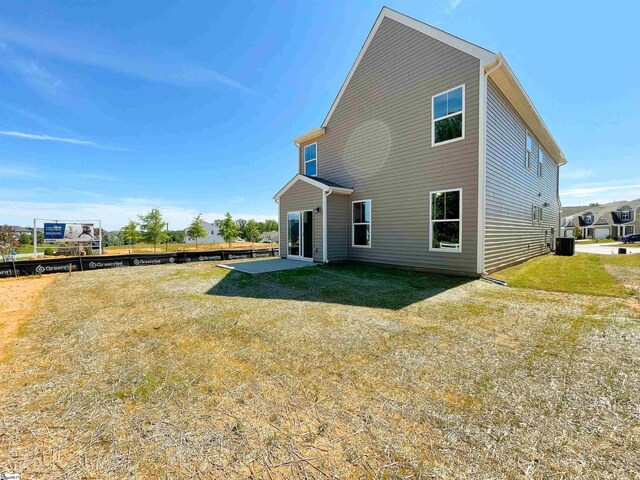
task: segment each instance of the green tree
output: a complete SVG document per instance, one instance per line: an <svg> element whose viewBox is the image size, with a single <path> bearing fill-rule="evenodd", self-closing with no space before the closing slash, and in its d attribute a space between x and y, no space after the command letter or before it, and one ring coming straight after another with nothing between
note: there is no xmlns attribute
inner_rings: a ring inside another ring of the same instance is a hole
<svg viewBox="0 0 640 480"><path fill-rule="evenodd" d="M4 226L0 226L0 255L3 261L7 261L8 257L16 248L18 243L17 240L16 235L12 227L6 225Z"/></svg>
<svg viewBox="0 0 640 480"><path fill-rule="evenodd" d="M166 231L167 223L165 222L159 209L153 208L148 214L139 216L140 220L140 230L145 241L154 245L154 252L156 252L157 244L162 243L168 240L168 235Z"/></svg>
<svg viewBox="0 0 640 480"><path fill-rule="evenodd" d="M238 236L242 239L246 241L248 241L246 238L245 231L247 220L243 219L239 219L234 222L239 226L239 231Z"/></svg>
<svg viewBox="0 0 640 480"><path fill-rule="evenodd" d="M134 245L141 241L142 236L138 228L140 223L130 220L126 226L121 229L120 234L121 239L125 244Z"/></svg>
<svg viewBox="0 0 640 480"><path fill-rule="evenodd" d="M186 235L184 230L168 230L167 233L169 237L169 241L175 243L184 243L186 236Z"/></svg>
<svg viewBox="0 0 640 480"><path fill-rule="evenodd" d="M103 242L105 247L112 246L121 246L124 242L122 236L122 231L118 231L114 232L103 232Z"/></svg>
<svg viewBox="0 0 640 480"><path fill-rule="evenodd" d="M240 232L240 228L237 223L233 221L231 214L227 212L224 219L220 220L217 220L213 223L219 228L219 234L225 241L229 243L229 247L231 247L231 243L237 239Z"/></svg>
<svg viewBox="0 0 640 480"><path fill-rule="evenodd" d="M20 246L25 246L31 244L31 237L33 236L25 232L23 232L19 234L18 242Z"/></svg>
<svg viewBox="0 0 640 480"><path fill-rule="evenodd" d="M189 226L186 231L186 235L188 238L196 241L196 249L198 249L198 238L207 238L207 232L202 224L202 214L199 214L194 218Z"/></svg>
<svg viewBox="0 0 640 480"><path fill-rule="evenodd" d="M577 225L575 225L573 229L573 238L577 240L582 239L582 232L579 226Z"/></svg>
<svg viewBox="0 0 640 480"><path fill-rule="evenodd" d="M278 231L278 224L276 220L270 219L268 219L263 222L263 228L262 233L266 232L277 231Z"/></svg>
<svg viewBox="0 0 640 480"><path fill-rule="evenodd" d="M244 238L246 241L254 243L259 241L261 233L259 228L259 224L254 219L250 219L246 224L244 228Z"/></svg>

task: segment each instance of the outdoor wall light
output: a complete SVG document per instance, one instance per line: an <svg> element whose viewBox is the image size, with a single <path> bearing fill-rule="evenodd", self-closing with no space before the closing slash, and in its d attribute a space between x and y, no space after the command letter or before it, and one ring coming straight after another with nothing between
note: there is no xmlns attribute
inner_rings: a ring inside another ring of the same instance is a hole
<svg viewBox="0 0 640 480"><path fill-rule="evenodd" d="M316 207L314 211L315 214L319 214L320 212L320 207Z"/></svg>

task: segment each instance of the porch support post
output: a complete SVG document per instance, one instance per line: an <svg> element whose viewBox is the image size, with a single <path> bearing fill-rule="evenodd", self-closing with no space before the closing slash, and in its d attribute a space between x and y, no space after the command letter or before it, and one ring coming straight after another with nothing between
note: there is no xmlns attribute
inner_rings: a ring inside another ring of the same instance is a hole
<svg viewBox="0 0 640 480"><path fill-rule="evenodd" d="M327 197L332 194L332 189L328 189L327 191L323 191L322 204L322 216L323 234L322 238L323 252L323 262L328 264L328 254L327 250L328 238L327 226L328 222L327 209Z"/></svg>

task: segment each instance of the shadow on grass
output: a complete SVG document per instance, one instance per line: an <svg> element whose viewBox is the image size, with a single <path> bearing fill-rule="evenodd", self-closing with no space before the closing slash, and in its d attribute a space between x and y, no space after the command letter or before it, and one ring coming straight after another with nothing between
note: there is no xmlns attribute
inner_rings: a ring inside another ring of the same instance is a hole
<svg viewBox="0 0 640 480"><path fill-rule="evenodd" d="M206 293L206 294L229 297L236 297L295 300L390 309L396 310L439 294L449 289L465 284L474 279L468 278L418 272L411 272L349 263L345 264L324 265L285 271L252 275L231 271Z"/></svg>

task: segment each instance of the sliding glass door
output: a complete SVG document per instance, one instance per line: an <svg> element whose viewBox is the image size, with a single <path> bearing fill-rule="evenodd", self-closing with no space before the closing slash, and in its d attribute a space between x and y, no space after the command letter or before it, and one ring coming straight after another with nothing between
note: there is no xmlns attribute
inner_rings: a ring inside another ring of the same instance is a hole
<svg viewBox="0 0 640 480"><path fill-rule="evenodd" d="M306 260L313 260L313 211L299 211L297 212L288 212L287 217L287 233L288 237L287 250L287 257L290 258Z"/></svg>
<svg viewBox="0 0 640 480"><path fill-rule="evenodd" d="M292 212L288 214L288 250L287 252L289 257L295 257L300 256L300 212Z"/></svg>

